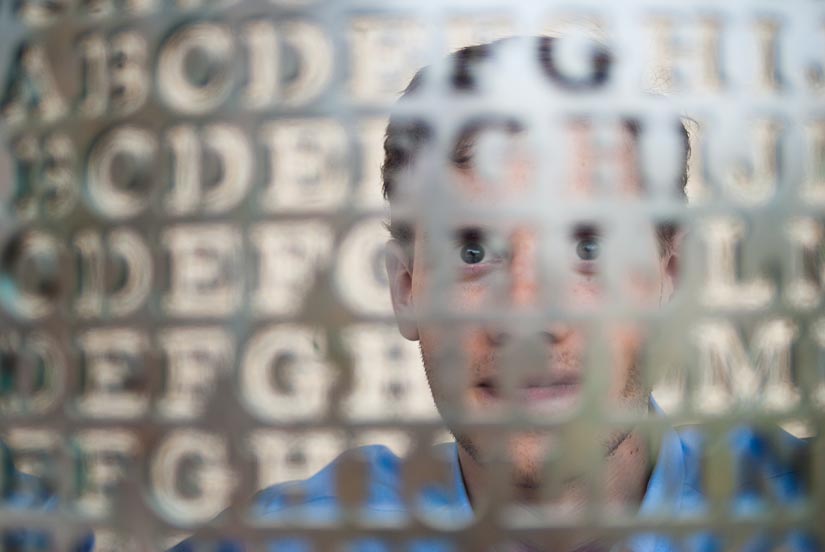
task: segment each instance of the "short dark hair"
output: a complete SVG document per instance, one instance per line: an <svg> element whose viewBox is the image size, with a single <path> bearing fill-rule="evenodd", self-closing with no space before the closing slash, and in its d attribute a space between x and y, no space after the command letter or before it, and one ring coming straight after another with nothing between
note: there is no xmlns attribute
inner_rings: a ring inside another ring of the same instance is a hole
<svg viewBox="0 0 825 552"><path fill-rule="evenodd" d="M398 176L402 170L410 166L415 157L434 136L432 123L424 118L405 115L393 115L387 126L384 143L384 159L381 170L383 197L392 203L398 184ZM563 75L555 64L553 51L558 41L555 37L539 36L528 39L534 42L539 65L545 76L559 86L570 91L594 90L606 84L609 80L612 62L609 50L601 46L594 49L592 60L593 72L587 79L573 80ZM447 80L452 91L471 93L479 89L478 70L480 65L491 58L493 54L502 44L517 39L512 37L489 43L461 48L447 57ZM521 124L514 119L491 116L468 121L459 133L451 159L456 166L463 167L468 162L469 152L474 137L484 128L496 127L509 133L515 133L521 130ZM683 145L680 176L677 183L677 191L681 197L686 198L685 188L688 180L688 161L690 154L689 134L683 123L679 121L677 126ZM431 70L428 66L418 70L401 95L400 101L414 96L420 91ZM403 244L412 242L413 234L411 226L391 219L387 226L392 237ZM657 232L662 246L670 245L677 230L676 224L665 223L657 225ZM638 121L628 119L625 123L635 137L639 134L640 126Z"/></svg>

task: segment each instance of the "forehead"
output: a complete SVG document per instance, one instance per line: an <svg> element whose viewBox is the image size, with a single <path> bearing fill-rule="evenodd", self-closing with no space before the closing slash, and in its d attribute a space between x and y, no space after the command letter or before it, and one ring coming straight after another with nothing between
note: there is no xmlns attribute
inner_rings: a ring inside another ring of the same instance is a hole
<svg viewBox="0 0 825 552"><path fill-rule="evenodd" d="M626 121L596 122L581 118L570 118L561 122L540 124L535 121L522 124L508 124L498 121L469 125L459 130L440 148L425 148L413 161L408 179L409 189L431 199L434 194L444 201L468 201L499 206L501 201L528 202L550 197L557 203L571 202L582 203L612 197L638 197L644 192L639 163L638 135L632 124Z"/></svg>

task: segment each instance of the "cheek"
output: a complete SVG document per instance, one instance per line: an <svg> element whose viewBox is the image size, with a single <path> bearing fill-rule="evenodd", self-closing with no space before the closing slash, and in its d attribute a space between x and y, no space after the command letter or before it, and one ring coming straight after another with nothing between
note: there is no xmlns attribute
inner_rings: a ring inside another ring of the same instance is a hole
<svg viewBox="0 0 825 552"><path fill-rule="evenodd" d="M628 274L620 283L621 300L628 301L632 305L642 309L658 308L664 292L667 288L666 278L661 269ZM568 296L568 306L573 309L587 309L602 306L611 299L606 290L605 285L597 276L575 274Z"/></svg>
<svg viewBox="0 0 825 552"><path fill-rule="evenodd" d="M461 333L461 349L464 356L470 366L477 365L480 359L490 357L491 351L490 341L485 330L477 325L472 325L463 329Z"/></svg>
<svg viewBox="0 0 825 552"><path fill-rule="evenodd" d="M411 292L417 313L426 316L432 308L433 302L447 300L451 308L459 312L475 311L490 307L484 303L490 296L490 278L483 278L462 281L458 266L455 267L454 272L446 274L451 283L444 289L437 289L433 287L437 284L435 268L423 262L426 252L417 248L416 257L419 261L415 262L412 275ZM451 262L448 258L443 262ZM439 307L444 306L438 303Z"/></svg>
<svg viewBox="0 0 825 552"><path fill-rule="evenodd" d="M614 344L615 353L621 363L626 365L626 360L630 357L634 357L641 347L643 340L640 330L631 323L628 322L614 328L611 332L611 338Z"/></svg>
<svg viewBox="0 0 825 552"><path fill-rule="evenodd" d="M434 320L434 302L444 296L429 287L434 283L432 275L424 263L418 263L413 268L412 288L411 292L418 323L420 346L431 371L438 371L445 359L450 358L450 366L463 365L468 373L489 355L490 344L485 331L479 324L469 323L463 327L455 322ZM460 314L479 312L493 308L486 299L489 295L488 285L483 282L459 282L446 290L446 297L453 312ZM456 362L456 353L462 361ZM424 255L424 251L415 251L420 255Z"/></svg>
<svg viewBox="0 0 825 552"><path fill-rule="evenodd" d="M419 323L419 340L422 351L431 363L434 370L446 362L452 371L458 366L462 366L467 370L471 371L474 367L490 358L493 348L487 330L479 323L471 321L462 323L454 321L441 322L436 320L431 320Z"/></svg>
<svg viewBox="0 0 825 552"><path fill-rule="evenodd" d="M468 324L462 327L455 324L441 327L434 325L422 332L421 345L434 359L448 354L450 369L454 370L458 366L463 366L466 373L470 373L480 365L491 359L492 348L486 332L483 328L476 324Z"/></svg>
<svg viewBox="0 0 825 552"><path fill-rule="evenodd" d="M489 292L486 285L480 282L465 282L455 286L451 293L451 302L455 309L460 312L475 312L480 313L487 309L491 309L495 307L487 300L489 296Z"/></svg>
<svg viewBox="0 0 825 552"><path fill-rule="evenodd" d="M613 363L611 389L614 396L627 388L628 384L638 376L636 369L639 355L643 346L644 339L641 331L630 322L616 327L611 332L611 339L613 346Z"/></svg>
<svg viewBox="0 0 825 552"><path fill-rule="evenodd" d="M651 308L656 306L659 302L662 294L663 276L660 269L656 272L652 271L633 274L628 278L626 294L630 297L635 300L638 305L643 308Z"/></svg>
<svg viewBox="0 0 825 552"><path fill-rule="evenodd" d="M602 287L594 276L577 276L568 296L569 308L577 310L585 310L597 307L602 299Z"/></svg>

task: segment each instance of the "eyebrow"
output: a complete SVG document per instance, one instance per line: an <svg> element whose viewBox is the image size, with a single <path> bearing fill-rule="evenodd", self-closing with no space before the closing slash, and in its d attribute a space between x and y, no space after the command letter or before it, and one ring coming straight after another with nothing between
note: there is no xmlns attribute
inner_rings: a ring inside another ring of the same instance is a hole
<svg viewBox="0 0 825 552"><path fill-rule="evenodd" d="M514 118L508 117L495 117L485 116L471 121L460 131L450 156L452 163L457 167L463 169L471 168L478 138L483 131L497 130L511 136L518 135L524 131L524 125Z"/></svg>
<svg viewBox="0 0 825 552"><path fill-rule="evenodd" d="M485 241L486 233L480 226L466 226L458 229L454 232L454 238L457 243L476 242Z"/></svg>
<svg viewBox="0 0 825 552"><path fill-rule="evenodd" d="M585 223L581 223L574 225L570 235L574 238L582 238L596 236L600 236L602 233L600 227L594 223L587 222Z"/></svg>

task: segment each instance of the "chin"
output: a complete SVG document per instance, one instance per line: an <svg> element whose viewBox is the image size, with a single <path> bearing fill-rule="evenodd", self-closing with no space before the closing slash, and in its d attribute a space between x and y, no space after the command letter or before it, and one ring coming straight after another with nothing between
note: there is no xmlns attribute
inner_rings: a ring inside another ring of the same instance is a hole
<svg viewBox="0 0 825 552"><path fill-rule="evenodd" d="M513 482L515 486L527 489L538 489L541 485L545 461L551 453L557 438L554 434L546 432L525 432L516 434L509 438L508 447L508 459L510 463Z"/></svg>
<svg viewBox="0 0 825 552"><path fill-rule="evenodd" d="M516 433L510 436L508 446L510 452L511 458L514 462L518 459L542 459L550 452L552 452L553 446L557 441L556 430L552 431L525 431Z"/></svg>

